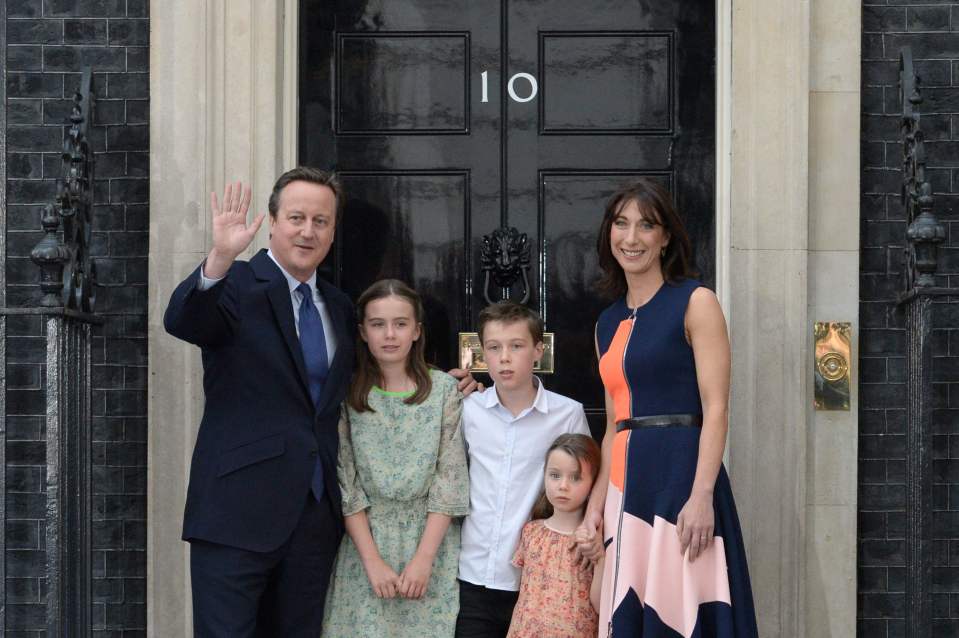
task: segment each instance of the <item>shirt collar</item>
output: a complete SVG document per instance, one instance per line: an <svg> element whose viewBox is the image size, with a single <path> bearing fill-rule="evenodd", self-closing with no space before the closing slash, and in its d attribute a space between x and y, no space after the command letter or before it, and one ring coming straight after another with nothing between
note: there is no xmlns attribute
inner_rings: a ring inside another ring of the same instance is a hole
<svg viewBox="0 0 959 638"><path fill-rule="evenodd" d="M316 272L313 272L310 278L305 282L301 282L294 277L283 268L272 253L272 250L268 250L267 255L272 259L286 279L291 293L295 291L301 283L307 283L311 290L315 290L317 277Z"/></svg>
<svg viewBox="0 0 959 638"><path fill-rule="evenodd" d="M539 412L543 414L548 414L548 401L546 391L542 382L537 375L532 375L537 387L537 392L531 407ZM486 408L492 408L498 405L502 405L495 389L495 384L484 393L485 405Z"/></svg>

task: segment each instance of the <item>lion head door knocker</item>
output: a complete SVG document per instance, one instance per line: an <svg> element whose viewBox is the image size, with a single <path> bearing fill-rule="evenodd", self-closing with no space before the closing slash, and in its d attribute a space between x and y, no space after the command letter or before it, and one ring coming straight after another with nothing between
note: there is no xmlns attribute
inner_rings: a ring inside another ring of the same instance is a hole
<svg viewBox="0 0 959 638"><path fill-rule="evenodd" d="M484 298L488 304L493 304L490 294L490 282L503 289L510 289L518 279L522 278L522 297L519 304L527 304L531 295L528 272L530 265L530 246L528 236L511 227L497 229L484 237L481 258L482 269L484 273L484 283L483 290Z"/></svg>
<svg viewBox="0 0 959 638"><path fill-rule="evenodd" d="M510 298L510 288L520 280L522 287L522 295L518 303L524 305L528 303L531 297L529 270L531 263L529 237L524 233L520 233L516 228L504 227L484 236L481 257L481 266L484 274L483 295L486 302L491 305L495 303L490 293L491 283L502 290L506 290L506 299ZM475 373L487 372L488 368L483 356L483 352L478 334L474 332L459 332L459 366ZM543 335L544 354L541 360L533 367L538 374L552 374L554 370L554 334L546 331Z"/></svg>

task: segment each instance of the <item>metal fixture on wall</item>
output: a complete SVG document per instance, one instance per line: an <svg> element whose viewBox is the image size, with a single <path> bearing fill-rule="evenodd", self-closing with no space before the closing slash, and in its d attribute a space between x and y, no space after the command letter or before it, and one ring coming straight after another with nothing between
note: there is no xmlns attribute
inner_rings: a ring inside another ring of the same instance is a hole
<svg viewBox="0 0 959 638"><path fill-rule="evenodd" d="M850 410L850 385L852 326L850 322L816 322L814 328L815 363L814 380L814 406L816 410Z"/></svg>
<svg viewBox="0 0 959 638"><path fill-rule="evenodd" d="M94 312L96 279L96 268L90 252L93 198L94 158L88 142L87 129L92 117L93 97L91 92L92 72L88 67L82 74L80 87L75 94L70 120L71 125L63 147L61 176L58 180L56 204L47 206L42 219L45 235L31 253L31 257L41 270L41 289L44 294L40 301L42 307L62 307L89 313ZM58 230L62 223L63 240L58 239Z"/></svg>
<svg viewBox="0 0 959 638"><path fill-rule="evenodd" d="M45 326L47 344L45 366L46 441L45 580L46 635L54 636L90 636L92 631L91 614L92 591L91 544L92 509L91 504L91 348L92 326L103 321L94 315L96 272L90 253L93 195L94 155L88 141L87 128L93 118L92 69L85 68L74 101L62 157L62 172L55 204L45 207L40 221L45 235L30 254L40 269L40 298L34 307L0 308L0 335L5 334L7 316L36 316ZM5 340L0 339L0 348L5 348Z"/></svg>
<svg viewBox="0 0 959 638"><path fill-rule="evenodd" d="M935 286L934 274L937 268L938 246L945 240L945 229L933 212L932 186L926 178L926 165L924 135L921 129L919 107L923 101L920 91L920 78L915 74L910 47L903 47L900 56L900 96L902 107L900 127L903 146L902 183L901 199L909 222L904 258L904 295L908 296L915 290L921 288L931 288Z"/></svg>
<svg viewBox="0 0 959 638"><path fill-rule="evenodd" d="M936 286L938 246L945 239L945 230L935 215L931 183L927 180L924 138L920 125L919 107L923 101L920 91L920 80L915 72L910 46L900 51L899 87L902 111L900 126L903 149L902 202L907 214L908 227L903 258L903 286L898 301L906 316L907 338L906 525L906 636L920 636L932 623L932 576L933 446L932 330L936 296L959 295L959 290Z"/></svg>

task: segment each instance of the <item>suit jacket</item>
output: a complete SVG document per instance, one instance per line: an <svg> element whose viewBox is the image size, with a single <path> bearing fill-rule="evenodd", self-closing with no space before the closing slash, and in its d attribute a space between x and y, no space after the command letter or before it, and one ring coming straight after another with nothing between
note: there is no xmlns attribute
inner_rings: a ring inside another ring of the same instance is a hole
<svg viewBox="0 0 959 638"><path fill-rule="evenodd" d="M286 278L264 249L247 262L235 261L224 280L205 291L199 289L199 267L175 289L164 316L164 328L172 335L201 347L205 406L193 455L184 517L183 540L199 539L263 553L278 548L291 534L306 504L317 453L323 462L325 485L337 524L342 532L341 498L336 476L338 411L350 383L353 363L355 320L352 304L343 292L318 277L317 286L328 308L338 344L318 407L312 405L306 371L294 321L291 297Z"/></svg>

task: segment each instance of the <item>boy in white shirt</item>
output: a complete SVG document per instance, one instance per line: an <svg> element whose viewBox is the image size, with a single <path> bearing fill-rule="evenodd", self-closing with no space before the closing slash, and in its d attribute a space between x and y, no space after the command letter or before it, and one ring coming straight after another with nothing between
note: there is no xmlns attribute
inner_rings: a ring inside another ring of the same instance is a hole
<svg viewBox="0 0 959 638"><path fill-rule="evenodd" d="M475 392L463 401L462 429L468 452L470 480L470 512L463 524L459 567L460 607L456 629L457 638L501 638L506 636L520 585L520 570L511 563L523 525L529 520L530 512L541 489L546 450L559 435L569 433L590 434L582 405L578 402L547 390L533 373L534 364L543 356L543 322L537 313L522 305L505 301L488 306L480 313L478 331L485 358L494 386L482 392Z"/></svg>

